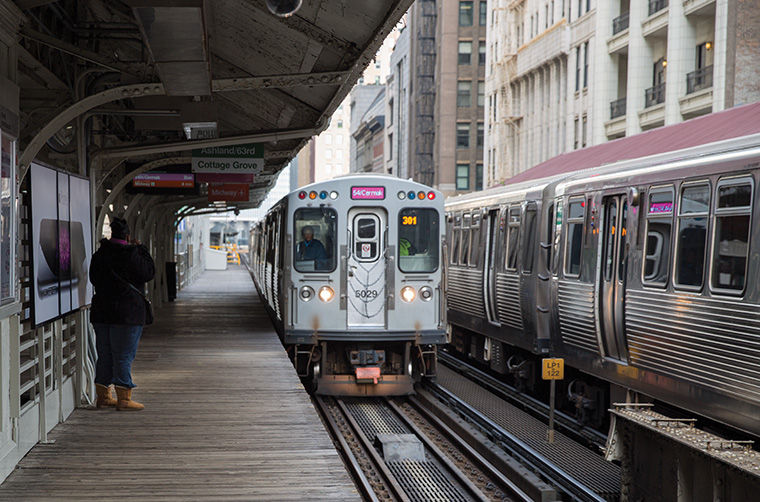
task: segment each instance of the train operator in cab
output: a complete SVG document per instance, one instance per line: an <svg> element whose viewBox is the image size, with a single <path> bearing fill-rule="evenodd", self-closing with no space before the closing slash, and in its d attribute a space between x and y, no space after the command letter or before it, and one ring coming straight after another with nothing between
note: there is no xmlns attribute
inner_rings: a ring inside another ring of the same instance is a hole
<svg viewBox="0 0 760 502"><path fill-rule="evenodd" d="M312 227L308 225L302 228L301 233L303 240L298 244L297 251L297 259L300 261L314 260L315 265L315 269L327 268L327 254L323 244L318 239L314 238L314 231Z"/></svg>

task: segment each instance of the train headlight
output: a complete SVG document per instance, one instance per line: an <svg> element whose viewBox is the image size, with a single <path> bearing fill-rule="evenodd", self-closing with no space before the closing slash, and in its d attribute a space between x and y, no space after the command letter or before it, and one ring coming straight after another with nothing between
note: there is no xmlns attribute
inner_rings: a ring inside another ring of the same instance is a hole
<svg viewBox="0 0 760 502"><path fill-rule="evenodd" d="M330 194L330 198L334 200L338 198L339 195L337 191L331 191Z"/></svg>
<svg viewBox="0 0 760 502"><path fill-rule="evenodd" d="M310 301L314 296L314 291L311 287L307 286L304 286L300 289L299 294L300 298L304 301Z"/></svg>
<svg viewBox="0 0 760 502"><path fill-rule="evenodd" d="M433 295L433 291L431 287L427 286L423 286L419 291L420 298L424 301L428 301L432 299Z"/></svg>
<svg viewBox="0 0 760 502"><path fill-rule="evenodd" d="M406 286L401 289L401 296L402 300L408 303L410 303L415 299L416 295L416 293L413 287L409 286Z"/></svg>
<svg viewBox="0 0 760 502"><path fill-rule="evenodd" d="M320 299L321 300L326 303L331 301L333 299L334 295L334 291L331 287L327 286L322 286L324 287L321 287L318 294Z"/></svg>

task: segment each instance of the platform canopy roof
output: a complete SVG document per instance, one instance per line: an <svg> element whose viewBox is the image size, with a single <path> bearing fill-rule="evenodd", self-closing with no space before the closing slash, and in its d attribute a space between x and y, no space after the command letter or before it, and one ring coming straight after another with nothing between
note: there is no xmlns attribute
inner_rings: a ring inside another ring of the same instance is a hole
<svg viewBox="0 0 760 502"><path fill-rule="evenodd" d="M248 143L264 144L264 168L251 185L251 200L238 207L258 207L273 184L276 175L312 136L323 130L389 32L399 21L413 0L306 0L295 14L285 18L272 15L264 0L20 0L14 2L24 15L19 48L20 126L19 132L22 173L32 157L81 172L83 147L77 159L77 139L86 141L88 158L97 171L102 187L113 187L136 166L166 158L166 165L188 163L191 147ZM87 118L83 126L76 118ZM97 100L84 98L100 95Z"/></svg>

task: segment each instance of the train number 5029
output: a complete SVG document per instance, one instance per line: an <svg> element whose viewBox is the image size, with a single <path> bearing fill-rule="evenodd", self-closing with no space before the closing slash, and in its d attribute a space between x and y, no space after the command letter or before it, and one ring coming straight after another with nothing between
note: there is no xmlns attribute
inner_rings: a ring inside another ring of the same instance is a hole
<svg viewBox="0 0 760 502"><path fill-rule="evenodd" d="M379 294L377 290L357 290L356 289L355 294L357 298L366 299L373 299L377 298L378 294Z"/></svg>

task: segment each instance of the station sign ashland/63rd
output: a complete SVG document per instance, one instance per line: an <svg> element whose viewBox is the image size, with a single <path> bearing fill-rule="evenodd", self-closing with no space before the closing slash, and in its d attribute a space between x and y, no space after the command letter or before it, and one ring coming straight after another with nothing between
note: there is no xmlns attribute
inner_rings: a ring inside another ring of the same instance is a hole
<svg viewBox="0 0 760 502"><path fill-rule="evenodd" d="M192 150L192 173L225 173L258 174L264 169L264 144L256 143L229 146L202 148Z"/></svg>

